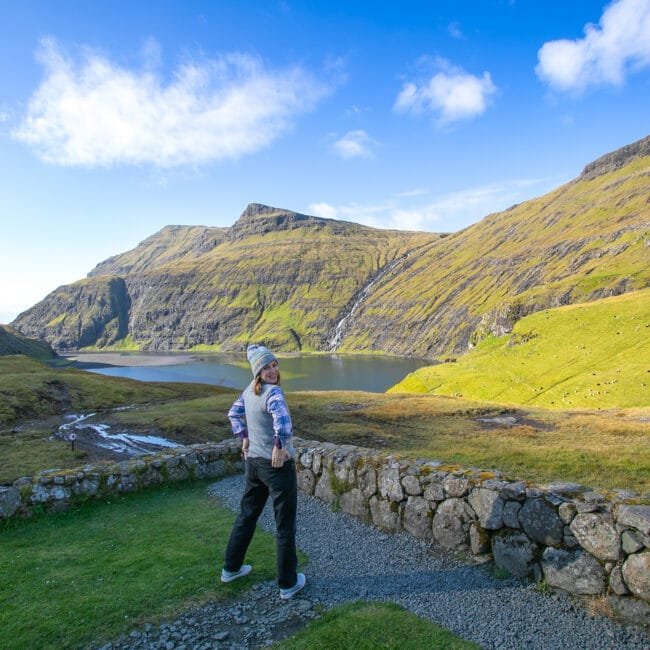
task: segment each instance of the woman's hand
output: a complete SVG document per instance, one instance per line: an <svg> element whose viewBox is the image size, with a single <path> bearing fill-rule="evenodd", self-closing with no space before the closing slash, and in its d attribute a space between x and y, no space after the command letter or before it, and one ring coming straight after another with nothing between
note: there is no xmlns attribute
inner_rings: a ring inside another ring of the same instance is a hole
<svg viewBox="0 0 650 650"><path fill-rule="evenodd" d="M248 437L242 439L242 453L244 460L246 460L248 455L249 447L250 442Z"/></svg>
<svg viewBox="0 0 650 650"><path fill-rule="evenodd" d="M273 468L281 468L286 460L290 459L290 454L285 450L287 449L279 448L274 446L272 451L272 455L271 464Z"/></svg>

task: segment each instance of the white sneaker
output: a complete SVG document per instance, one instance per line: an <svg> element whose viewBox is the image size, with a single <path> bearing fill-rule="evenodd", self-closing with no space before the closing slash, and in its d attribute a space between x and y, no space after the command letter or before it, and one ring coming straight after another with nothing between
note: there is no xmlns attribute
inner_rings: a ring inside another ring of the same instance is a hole
<svg viewBox="0 0 650 650"><path fill-rule="evenodd" d="M284 589L280 588L280 598L284 600L290 599L304 587L306 583L306 576L302 573L297 573L297 582L293 587Z"/></svg>
<svg viewBox="0 0 650 650"><path fill-rule="evenodd" d="M232 572L222 569L221 576L221 582L228 583L237 579L245 576L249 574L252 570L252 566L244 564L238 571Z"/></svg>

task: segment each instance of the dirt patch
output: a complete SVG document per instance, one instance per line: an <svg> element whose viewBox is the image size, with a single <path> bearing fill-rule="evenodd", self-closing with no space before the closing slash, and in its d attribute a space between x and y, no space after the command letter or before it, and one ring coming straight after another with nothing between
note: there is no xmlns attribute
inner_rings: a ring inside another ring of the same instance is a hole
<svg viewBox="0 0 650 650"><path fill-rule="evenodd" d="M528 417L528 414L520 411L512 411L514 412L502 413L497 416L476 418L476 422L480 424L482 428L486 430L524 426L543 431L552 431L556 429L552 424Z"/></svg>

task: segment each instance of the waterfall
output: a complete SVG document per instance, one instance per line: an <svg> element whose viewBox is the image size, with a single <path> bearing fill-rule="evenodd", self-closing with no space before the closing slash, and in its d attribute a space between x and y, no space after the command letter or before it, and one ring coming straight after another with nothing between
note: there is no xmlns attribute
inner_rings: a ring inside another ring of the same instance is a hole
<svg viewBox="0 0 650 650"><path fill-rule="evenodd" d="M408 253L402 257L386 265L376 274L372 278L361 290L357 292L353 298L353 303L349 310L347 308L345 314L335 327L333 336L328 340L329 351L333 352L337 350L342 341L346 327L351 322L355 312L361 304L369 295L374 285L381 280L401 262L408 257Z"/></svg>

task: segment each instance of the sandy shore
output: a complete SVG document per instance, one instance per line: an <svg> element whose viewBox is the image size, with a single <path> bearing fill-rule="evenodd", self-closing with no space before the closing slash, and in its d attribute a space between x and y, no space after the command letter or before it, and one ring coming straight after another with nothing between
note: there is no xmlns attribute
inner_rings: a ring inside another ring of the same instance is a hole
<svg viewBox="0 0 650 650"><path fill-rule="evenodd" d="M70 355L65 355L65 358L85 366L92 365L135 366L157 366L180 365L190 363L196 360L195 356L190 354L128 353L107 352L103 353L81 353Z"/></svg>

